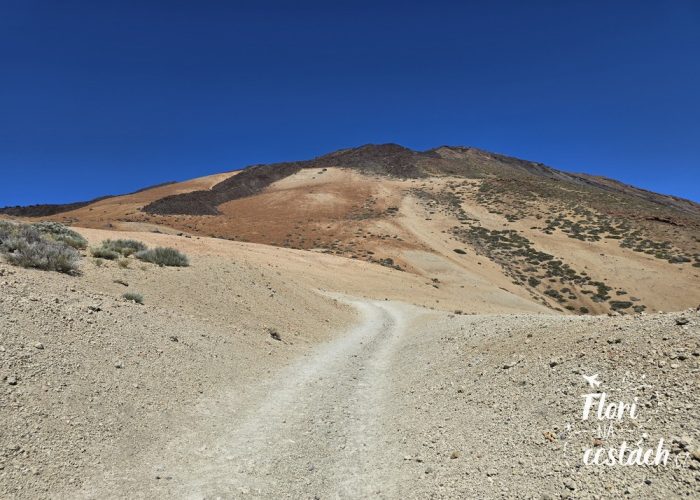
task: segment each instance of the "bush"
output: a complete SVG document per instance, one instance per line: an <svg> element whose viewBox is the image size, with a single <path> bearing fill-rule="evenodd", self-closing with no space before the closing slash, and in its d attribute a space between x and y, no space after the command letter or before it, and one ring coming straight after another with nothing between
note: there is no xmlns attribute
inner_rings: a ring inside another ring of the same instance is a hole
<svg viewBox="0 0 700 500"><path fill-rule="evenodd" d="M43 235L53 240L62 242L76 249L86 249L88 241L78 233L57 222L49 221L44 221L31 225L35 228Z"/></svg>
<svg viewBox="0 0 700 500"><path fill-rule="evenodd" d="M24 224L20 224L4 223L0 238L0 245L6 253L10 253L20 249L21 246L26 243L37 243L44 240L40 232L31 226Z"/></svg>
<svg viewBox="0 0 700 500"><path fill-rule="evenodd" d="M115 260L119 258L120 254L116 251L100 246L102 247L93 247L89 250L94 257L110 260Z"/></svg>
<svg viewBox="0 0 700 500"><path fill-rule="evenodd" d="M147 250L143 250L136 253L135 257L141 260L162 266L185 267L189 265L188 257L175 249L167 247L156 247L158 248Z"/></svg>
<svg viewBox="0 0 700 500"><path fill-rule="evenodd" d="M10 235L12 235L15 229L16 225L12 223L5 221L0 220L0 247L3 243Z"/></svg>
<svg viewBox="0 0 700 500"><path fill-rule="evenodd" d="M44 240L39 242L32 243L24 242L12 253L7 255L9 262L22 267L33 268L69 273L77 270L78 264L80 257L75 249L63 243Z"/></svg>
<svg viewBox="0 0 700 500"><path fill-rule="evenodd" d="M126 257L137 252L142 251L147 249L146 245L139 241L127 239L122 239L114 240L108 239L101 242L101 247L112 251L117 252Z"/></svg>
<svg viewBox="0 0 700 500"><path fill-rule="evenodd" d="M132 301L138 304L143 304L144 302L143 296L141 294L133 292L127 292L122 295L123 298L129 301Z"/></svg>
<svg viewBox="0 0 700 500"><path fill-rule="evenodd" d="M16 224L4 222L0 226L0 251L10 263L22 267L70 273L77 271L80 257L79 253L66 242L43 235L38 228L25 224Z"/></svg>
<svg viewBox="0 0 700 500"><path fill-rule="evenodd" d="M618 310L625 309L629 308L633 306L632 302L626 301L611 301L610 303L610 307L614 310Z"/></svg>

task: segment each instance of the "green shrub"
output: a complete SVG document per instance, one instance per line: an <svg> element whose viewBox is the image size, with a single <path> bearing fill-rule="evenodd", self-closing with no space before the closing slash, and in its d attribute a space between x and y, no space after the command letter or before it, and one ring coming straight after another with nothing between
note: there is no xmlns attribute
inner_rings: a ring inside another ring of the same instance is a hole
<svg viewBox="0 0 700 500"><path fill-rule="evenodd" d="M556 290L550 288L544 291L544 294L549 296L561 302L562 301L564 300L564 297Z"/></svg>
<svg viewBox="0 0 700 500"><path fill-rule="evenodd" d="M101 247L119 253L125 257L130 255L147 249L147 246L143 243L139 241L128 239L120 239L114 240L108 239L101 242Z"/></svg>
<svg viewBox="0 0 700 500"><path fill-rule="evenodd" d="M0 220L0 246L2 246L4 241L10 237L14 232L17 225L6 221Z"/></svg>
<svg viewBox="0 0 700 500"><path fill-rule="evenodd" d="M187 256L175 249L167 247L158 247L154 249L140 251L135 254L135 257L143 261L150 262L162 266L185 267L189 265L189 262Z"/></svg>
<svg viewBox="0 0 700 500"><path fill-rule="evenodd" d="M25 243L37 243L44 240L40 232L31 226L24 224L5 223L1 234L0 235L0 245L6 253L10 253L16 251Z"/></svg>
<svg viewBox="0 0 700 500"><path fill-rule="evenodd" d="M118 266L123 269L125 269L129 268L129 260L126 259L126 258L118 261Z"/></svg>
<svg viewBox="0 0 700 500"><path fill-rule="evenodd" d="M618 310L625 309L629 308L633 306L632 302L626 301L611 301L610 303L610 307L614 310Z"/></svg>
<svg viewBox="0 0 700 500"><path fill-rule="evenodd" d="M0 226L0 251L11 264L23 267L62 272L67 273L77 272L80 255L74 248L63 241L46 236L40 232L38 228L27 224L18 224L3 222Z"/></svg>
<svg viewBox="0 0 700 500"><path fill-rule="evenodd" d="M119 258L120 254L113 250L101 246L99 247L94 247L90 248L90 252L94 257L99 258L110 260L115 260Z"/></svg>
<svg viewBox="0 0 700 500"><path fill-rule="evenodd" d="M692 260L685 256L681 255L676 255L668 259L668 262L673 264L677 264L691 262L691 261Z"/></svg>
<svg viewBox="0 0 700 500"><path fill-rule="evenodd" d="M35 228L43 235L51 239L62 242L76 249L86 249L88 241L78 233L57 222L49 221L44 221L31 225Z"/></svg>
<svg viewBox="0 0 700 500"><path fill-rule="evenodd" d="M143 304L144 302L143 296L141 294L133 292L127 292L122 295L122 296L125 300L132 301L138 304Z"/></svg>

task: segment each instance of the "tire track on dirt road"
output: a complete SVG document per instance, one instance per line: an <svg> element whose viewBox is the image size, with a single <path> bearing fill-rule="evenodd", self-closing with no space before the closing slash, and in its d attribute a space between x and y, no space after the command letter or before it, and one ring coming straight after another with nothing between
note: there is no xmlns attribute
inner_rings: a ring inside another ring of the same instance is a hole
<svg viewBox="0 0 700 500"><path fill-rule="evenodd" d="M351 299L344 299L358 310L361 320L357 326L341 337L315 349L312 354L301 359L253 389L245 396L222 397L200 405L180 432L161 449L147 452L138 466L112 471L106 482L85 493L86 497L108 497L235 498L242 497L279 498L335 498L388 497L403 477L388 464L395 463L397 439L390 434L386 386L393 355L401 341L410 319L419 314L420 309L400 303Z"/></svg>

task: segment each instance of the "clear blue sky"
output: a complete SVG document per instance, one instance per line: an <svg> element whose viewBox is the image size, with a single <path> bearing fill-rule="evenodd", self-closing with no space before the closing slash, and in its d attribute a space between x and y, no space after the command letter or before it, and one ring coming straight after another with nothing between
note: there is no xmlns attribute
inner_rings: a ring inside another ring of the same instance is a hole
<svg viewBox="0 0 700 500"><path fill-rule="evenodd" d="M180 180L259 163L309 158L335 149L370 143L396 142L419 150L445 144L468 145L546 163L558 168L610 176L642 187L700 201L700 1L583 1L346 2L186 1L0 1L0 205L82 200L105 194L126 192L166 180Z"/></svg>

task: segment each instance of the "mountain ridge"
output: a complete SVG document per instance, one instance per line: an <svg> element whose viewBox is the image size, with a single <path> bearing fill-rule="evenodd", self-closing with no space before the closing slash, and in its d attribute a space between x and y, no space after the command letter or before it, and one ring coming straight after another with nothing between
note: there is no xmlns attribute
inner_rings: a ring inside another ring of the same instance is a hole
<svg viewBox="0 0 700 500"><path fill-rule="evenodd" d="M272 183L294 174L305 168L326 168L331 167L353 168L365 173L402 178L420 178L435 175L465 175L464 169L469 167L468 163L458 167L455 163L468 161L478 157L513 168L504 174L523 173L590 186L597 189L634 196L653 203L700 215L700 204L678 196L658 193L604 176L565 171L538 162L487 151L476 147L444 145L422 151L416 150L394 143L379 144L367 144L355 147L341 149L309 159L265 164L253 164L234 171L238 174L225 180L209 189L177 194L157 200L143 207L144 212L161 215L216 215L220 213L217 207L226 202L258 193ZM0 208L0 214L21 217L37 217L50 216L74 210L108 198L122 195L106 195L91 200L60 204L38 204L22 206L8 206ZM127 194L132 194L175 183L171 181L143 188ZM467 171L466 176L475 176L472 164L472 172ZM498 175L493 169L489 174Z"/></svg>
<svg viewBox="0 0 700 500"><path fill-rule="evenodd" d="M401 178L424 178L433 175L456 175L466 177L482 177L486 175L500 175L494 164L512 168L510 172L500 172L501 175L512 175L525 174L590 186L594 188L637 197L653 203L700 215L700 204L675 196L656 193L604 177L566 172L541 163L485 151L474 147L458 146L443 146L422 151L416 151L394 143L381 144L368 144L354 148L341 149L312 159L250 166L238 171L240 173L207 190L174 195L151 203L142 209L146 212L161 215L219 215L217 207L223 203L258 193L272 183L294 174L302 169L335 167L352 168L364 173ZM478 157L493 164L489 165L478 165Z"/></svg>
<svg viewBox="0 0 700 500"><path fill-rule="evenodd" d="M498 300L498 293L507 293L559 311L588 314L653 311L700 304L700 204L648 191L603 177L561 171L546 165L468 147L443 146L419 152L393 143L343 149L309 160L259 165L105 199L46 217L72 226L120 231L165 233L193 238L208 237L341 256L424 278L427 285L463 293L463 288L486 301Z"/></svg>

